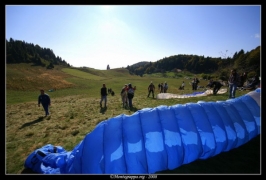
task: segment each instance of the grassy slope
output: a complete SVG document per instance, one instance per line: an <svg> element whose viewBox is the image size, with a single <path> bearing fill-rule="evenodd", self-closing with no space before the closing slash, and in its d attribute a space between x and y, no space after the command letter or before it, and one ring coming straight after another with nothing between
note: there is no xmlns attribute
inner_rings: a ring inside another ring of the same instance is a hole
<svg viewBox="0 0 266 180"><path fill-rule="evenodd" d="M166 105L183 104L188 102L225 100L229 94L185 99L178 99L158 100L147 97L147 87L151 80L156 85L162 82L167 81L169 85L169 92L177 94L187 93L191 93L192 91L188 80L183 77L192 75L188 74L182 75L182 72L178 78L165 78L158 75L149 75L142 77L130 75L126 69L97 70L93 69L84 69L80 70L73 68L64 68L57 66L52 71L41 67L31 66L27 64L6 65L6 174L16 174L21 173L25 159L29 153L42 146L49 143L55 145L63 146L66 150L70 150L82 140L86 134L90 132L99 122L121 114L131 114L140 109L147 107L155 107L161 105ZM133 100L134 109L132 110L122 108L119 93L122 87L126 83L131 83L137 86L136 94ZM41 87L50 95L53 104L50 108L51 116L47 117L43 117L43 109L37 107L37 98ZM111 88L115 91L115 96L108 96L108 102L107 109L99 108L100 90L102 83L107 83L107 88ZM185 91L179 91L178 88L184 79L186 84ZM245 94L245 91L237 91L238 96ZM204 86L208 83L203 80L199 84ZM48 90L56 88L56 91L50 92ZM156 95L159 90L156 89Z"/></svg>

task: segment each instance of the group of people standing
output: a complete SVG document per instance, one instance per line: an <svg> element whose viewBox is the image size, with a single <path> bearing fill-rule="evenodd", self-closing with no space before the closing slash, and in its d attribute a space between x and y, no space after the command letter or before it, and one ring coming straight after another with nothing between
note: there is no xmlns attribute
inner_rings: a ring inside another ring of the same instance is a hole
<svg viewBox="0 0 266 180"><path fill-rule="evenodd" d="M231 72L228 82L229 84L229 98L235 98L235 93L238 87L240 87L240 90L244 89L248 89L252 90L256 88L260 83L259 77L256 73L255 75L252 79L252 81L245 86L244 85L244 84L247 80L247 73L245 72L239 76L237 72L236 73L236 69L232 69Z"/></svg>
<svg viewBox="0 0 266 180"><path fill-rule="evenodd" d="M131 109L133 106L132 101L134 97L134 93L136 89L136 86L133 87L131 83L127 84L125 84L122 88L122 89L120 93L122 100L123 107L129 106ZM102 102L104 102L104 107L106 107L107 103L107 89L105 84L103 84L103 85L100 92L101 94L100 106L102 107Z"/></svg>
<svg viewBox="0 0 266 180"><path fill-rule="evenodd" d="M134 93L136 89L136 86L133 87L131 83L127 84L125 84L120 93L121 95L123 107L129 106L131 109L133 106L133 102L132 102L134 97Z"/></svg>
<svg viewBox="0 0 266 180"><path fill-rule="evenodd" d="M159 83L158 85L158 89L160 92L161 93L167 93L168 87L168 86L167 82L163 83ZM152 94L153 99L154 97L155 87L152 81L151 82L148 87L148 93L147 97L151 96L149 95Z"/></svg>
<svg viewBox="0 0 266 180"><path fill-rule="evenodd" d="M158 89L160 92L158 93L167 93L168 87L168 86L167 82L163 83L159 83L158 85ZM152 96L154 99L155 87L152 81L151 82L148 87L148 93L147 97L151 96L149 95L152 94Z"/></svg>
<svg viewBox="0 0 266 180"><path fill-rule="evenodd" d="M245 72L240 75L239 76L236 70L237 69L232 69L228 79L229 99L232 99L236 97L236 91L239 87L241 89L239 90L246 89L251 89L251 90L256 88L256 86L258 86L260 81L258 75L256 74L252 80L253 81L245 86L244 85L247 80L247 72ZM221 82L217 81L210 80L209 84L206 86L209 87L213 88L213 94L216 94L223 85Z"/></svg>
<svg viewBox="0 0 266 180"><path fill-rule="evenodd" d="M236 69L232 69L230 74L229 77L228 81L229 95L229 99L235 98L235 95L238 85L242 83L243 85L243 79L240 79L239 75L237 74ZM217 93L223 85L220 81L215 81L211 79L209 82L209 83L206 87L214 88L213 89L213 94L216 95Z"/></svg>
<svg viewBox="0 0 266 180"><path fill-rule="evenodd" d="M125 84L122 88L121 92L120 93L122 100L123 107L129 106L131 109L133 106L132 101L134 97L134 93L136 89L136 86L133 87L131 83L127 84ZM105 84L103 84L103 85L100 92L101 92L101 96L100 105L102 108L102 102L104 102L104 107L106 107L107 101L107 89Z"/></svg>
<svg viewBox="0 0 266 180"><path fill-rule="evenodd" d="M168 86L167 82L163 83L158 84L158 88L160 91L160 93L167 93L168 87Z"/></svg>
<svg viewBox="0 0 266 180"><path fill-rule="evenodd" d="M192 81L192 88L193 92L195 90L197 90L199 82L200 82L198 78L196 77L194 77Z"/></svg>
<svg viewBox="0 0 266 180"><path fill-rule="evenodd" d="M232 69L228 80L229 94L229 99L234 98L235 98L235 94L238 87L242 87L244 89L255 89L257 85L258 87L260 82L258 75L255 75L251 83L250 83L244 87L244 84L247 80L247 73L245 72L243 73L239 76L235 69ZM132 101L134 97L134 93L136 89L136 86L133 87L131 83L127 84L125 84L120 93L122 100L123 107L129 106L131 109L133 106ZM46 116L50 115L49 110L49 106L51 105L51 101L49 95L45 93L43 89L40 90L40 94L38 97L38 104L39 108L41 104L45 112L45 116ZM215 96L220 89L223 85L220 81L215 81L211 79L209 83L206 87L214 88L213 89L213 93ZM104 101L104 107L106 107L107 103L107 89L105 84L103 84L100 91L101 97L100 104L101 108ZM163 83L159 83L158 86L158 90L162 93L167 93L168 87L168 86L167 82ZM147 97L149 97L151 93L153 98L154 98L155 88L154 83L153 85L152 80L148 87L148 93ZM195 77L192 82L192 90L197 90L197 88L199 81L197 77ZM179 89L185 90L184 89L185 83L183 82Z"/></svg>

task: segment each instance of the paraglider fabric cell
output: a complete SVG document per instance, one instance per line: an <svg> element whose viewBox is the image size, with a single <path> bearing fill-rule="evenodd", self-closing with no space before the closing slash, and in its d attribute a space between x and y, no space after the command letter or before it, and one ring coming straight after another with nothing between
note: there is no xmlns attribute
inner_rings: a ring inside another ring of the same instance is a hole
<svg viewBox="0 0 266 180"><path fill-rule="evenodd" d="M162 105L154 108L145 108L130 115L123 114L101 122L95 128L92 132L88 133L80 143L74 147L72 151L65 151L61 146L56 146L57 151L52 151L54 146L50 144L42 147L36 150L28 156L25 162L25 167L30 168L38 173L47 174L150 174L165 170L172 170L184 164L190 163L198 159L206 159L241 146L260 134L260 88L234 99L224 101L210 102L199 101L196 103L178 104L171 106Z"/></svg>

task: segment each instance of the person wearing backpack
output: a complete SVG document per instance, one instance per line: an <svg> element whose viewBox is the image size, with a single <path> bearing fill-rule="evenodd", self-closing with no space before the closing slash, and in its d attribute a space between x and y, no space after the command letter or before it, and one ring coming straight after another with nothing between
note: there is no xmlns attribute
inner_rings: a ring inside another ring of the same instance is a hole
<svg viewBox="0 0 266 180"><path fill-rule="evenodd" d="M153 83L152 84L152 81L148 87L148 94L147 96L148 98L151 92L154 99L154 93L155 87Z"/></svg>
<svg viewBox="0 0 266 180"><path fill-rule="evenodd" d="M131 109L133 106L132 101L134 97L134 93L136 89L136 86L132 87L132 84L130 83L129 82L127 90L127 94L129 106Z"/></svg>
<svg viewBox="0 0 266 180"><path fill-rule="evenodd" d="M120 95L121 93L121 95L123 107L126 107L128 103L128 102L127 98L128 100L127 93L127 84L125 84L121 91Z"/></svg>

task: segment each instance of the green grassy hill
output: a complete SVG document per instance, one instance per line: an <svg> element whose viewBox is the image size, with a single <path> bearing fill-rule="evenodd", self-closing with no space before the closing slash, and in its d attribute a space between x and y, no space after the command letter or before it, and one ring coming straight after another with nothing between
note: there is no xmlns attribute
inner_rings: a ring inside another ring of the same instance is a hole
<svg viewBox="0 0 266 180"><path fill-rule="evenodd" d="M72 150L84 137L87 133L91 132L98 123L102 121L121 114L132 114L138 110L148 107L156 107L160 105L167 105L182 104L190 102L196 102L200 100L207 101L227 100L228 94L217 95L215 96L211 95L204 97L199 97L179 99L172 99L162 100L147 98L148 90L148 86L151 80L156 86L156 91L155 95L159 93L157 86L159 83L167 81L169 88L168 92L176 94L187 94L192 92L188 77L199 76L191 74L184 74L180 73L177 77L173 77L170 73L163 76L159 74L155 75L144 75L143 77L132 75L125 69L98 70L87 68L68 68L57 66L53 69L47 69L43 67L35 66L28 64L6 64L6 71L6 133L6 174L20 174L24 168L24 162L28 155L35 150L47 144L59 145L63 147L67 150ZM123 108L120 93L121 89L125 83L130 83L137 88L133 102L133 109ZM41 88L49 94L51 98L50 116L44 118L44 112L42 108L37 106L37 99ZM104 83L115 92L114 96L108 95L107 109L103 109L99 107L100 95L100 89ZM185 91L177 90L183 80L186 84ZM246 91L237 91L237 97L247 93ZM207 81L201 80L199 85L206 86Z"/></svg>

